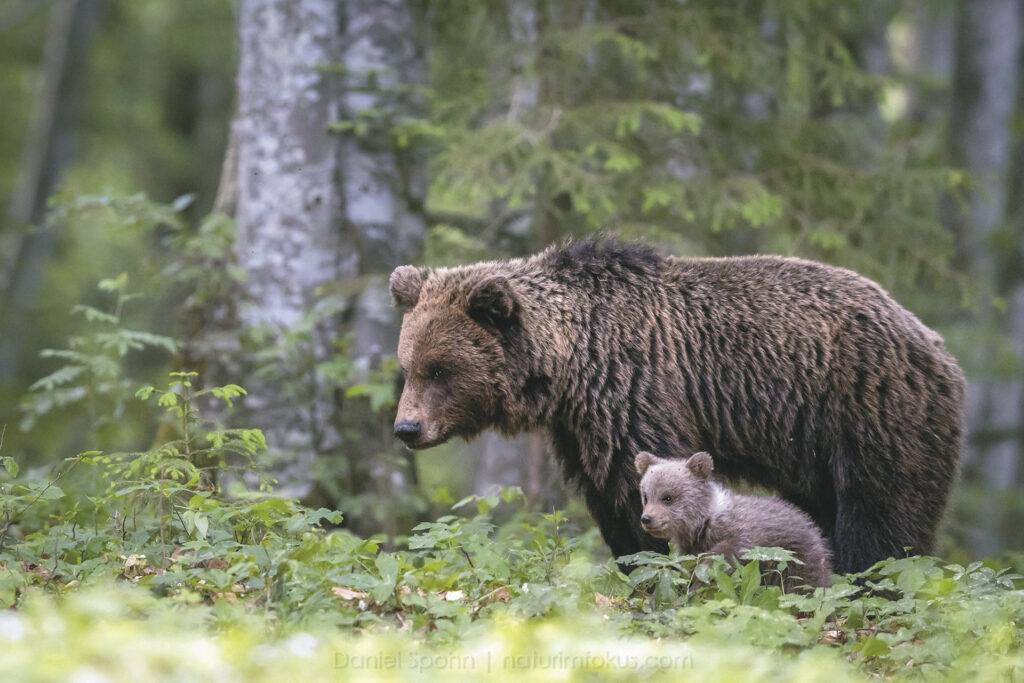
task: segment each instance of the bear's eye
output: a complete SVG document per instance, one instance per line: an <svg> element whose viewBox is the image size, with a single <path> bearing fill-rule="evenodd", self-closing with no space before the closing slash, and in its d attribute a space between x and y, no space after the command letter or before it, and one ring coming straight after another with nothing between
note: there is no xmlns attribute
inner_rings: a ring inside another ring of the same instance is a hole
<svg viewBox="0 0 1024 683"><path fill-rule="evenodd" d="M670 504L672 500L672 496L670 495L666 495L661 498L662 503L666 504Z"/></svg>
<svg viewBox="0 0 1024 683"><path fill-rule="evenodd" d="M441 380L445 378L449 375L449 371L445 367L441 366L431 366L428 370L428 377L432 380L437 381Z"/></svg>

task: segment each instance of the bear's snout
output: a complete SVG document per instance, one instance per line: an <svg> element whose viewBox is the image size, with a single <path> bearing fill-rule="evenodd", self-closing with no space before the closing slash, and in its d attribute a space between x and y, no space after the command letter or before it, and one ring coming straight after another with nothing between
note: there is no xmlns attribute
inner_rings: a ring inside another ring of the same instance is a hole
<svg viewBox="0 0 1024 683"><path fill-rule="evenodd" d="M657 515L657 510L653 514L645 512L641 514L640 521L640 525L644 532L655 538L669 538L671 531L664 518Z"/></svg>
<svg viewBox="0 0 1024 683"><path fill-rule="evenodd" d="M394 432L395 436L407 444L411 444L419 439L422 433L422 427L421 422L409 420L398 420L394 426Z"/></svg>

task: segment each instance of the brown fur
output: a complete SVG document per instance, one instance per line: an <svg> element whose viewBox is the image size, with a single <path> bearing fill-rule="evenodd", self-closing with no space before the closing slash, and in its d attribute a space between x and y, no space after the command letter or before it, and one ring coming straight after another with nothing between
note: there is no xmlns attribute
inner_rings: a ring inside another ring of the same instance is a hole
<svg viewBox="0 0 1024 683"><path fill-rule="evenodd" d="M576 483L615 555L668 547L640 530L638 481L632 456L645 449L663 457L701 450L714 452L719 473L771 487L812 516L832 543L838 572L858 571L909 546L916 552L929 552L957 470L962 438L963 375L940 338L873 283L848 270L797 259L766 256L692 259L660 256L643 246L588 240L549 249L531 258L431 270L403 265L391 275L391 292L405 312L398 353L406 377L395 430L411 448L427 448L457 436L469 438L492 426L509 435L532 428L548 430L567 478Z"/></svg>
<svg viewBox="0 0 1024 683"><path fill-rule="evenodd" d="M713 461L708 453L700 452L687 459L661 459L648 452L640 452L634 461L640 481L642 508L641 525L651 536L672 540L680 554L694 555L705 553L724 556L731 563L752 547L779 547L792 551L803 564L789 566L782 572L781 581L787 589L804 584L812 586L827 586L831 584L831 563L828 548L818 528L805 513L779 499L738 495L720 486L712 480ZM764 583L778 584L780 577L772 572L764 574Z"/></svg>

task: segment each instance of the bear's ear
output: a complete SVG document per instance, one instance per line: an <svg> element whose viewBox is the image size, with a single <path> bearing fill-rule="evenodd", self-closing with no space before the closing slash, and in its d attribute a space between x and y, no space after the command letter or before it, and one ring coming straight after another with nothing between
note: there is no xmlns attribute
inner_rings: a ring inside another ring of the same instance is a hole
<svg viewBox="0 0 1024 683"><path fill-rule="evenodd" d="M639 476L642 478L650 466L657 462L658 458L650 452L642 451L635 456L635 468Z"/></svg>
<svg viewBox="0 0 1024 683"><path fill-rule="evenodd" d="M404 265L396 268L390 276L389 285L389 290L395 305L407 309L413 308L418 301L421 288L427 277L427 269L409 265Z"/></svg>
<svg viewBox="0 0 1024 683"><path fill-rule="evenodd" d="M467 313L473 320L502 332L506 330L514 322L518 312L518 302L509 282L501 276L495 276L484 279L473 286L468 296Z"/></svg>
<svg viewBox="0 0 1024 683"><path fill-rule="evenodd" d="M706 479L710 477L713 471L713 460L709 453L705 452L697 452L687 460L687 466L694 475L702 479Z"/></svg>

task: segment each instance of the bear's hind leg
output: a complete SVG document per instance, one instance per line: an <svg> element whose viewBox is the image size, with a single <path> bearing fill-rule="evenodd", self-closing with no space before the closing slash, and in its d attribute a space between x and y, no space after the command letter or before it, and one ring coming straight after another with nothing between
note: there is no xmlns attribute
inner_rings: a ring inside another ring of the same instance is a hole
<svg viewBox="0 0 1024 683"><path fill-rule="evenodd" d="M831 539L834 561L834 570L838 575L863 571L878 561L892 557L905 557L909 552L915 554L931 552L930 538L922 538L907 527L907 520L900 518L900 511L881 499L870 500L861 493L860 497L842 493L838 495L835 531Z"/></svg>

